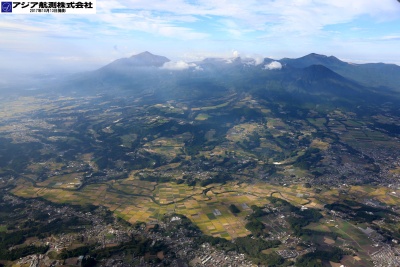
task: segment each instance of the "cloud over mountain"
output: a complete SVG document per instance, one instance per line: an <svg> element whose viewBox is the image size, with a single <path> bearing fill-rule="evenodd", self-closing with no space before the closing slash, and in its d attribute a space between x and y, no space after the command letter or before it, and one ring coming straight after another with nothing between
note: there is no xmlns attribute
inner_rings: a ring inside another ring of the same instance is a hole
<svg viewBox="0 0 400 267"><path fill-rule="evenodd" d="M165 64L160 68L170 70L183 70L188 69L192 67L196 67L196 64L192 63L187 63L183 61L170 61L170 62L163 63Z"/></svg>
<svg viewBox="0 0 400 267"><path fill-rule="evenodd" d="M269 70L275 70L280 69L282 68L282 64L280 62L274 61L270 63L265 65L264 68L264 69Z"/></svg>
<svg viewBox="0 0 400 267"><path fill-rule="evenodd" d="M93 69L112 61L116 57L125 57L140 50L150 50L160 53L166 51L177 60L182 53L189 54L214 55L218 57L239 57L249 53L268 54L278 58L282 56L290 56L294 57L314 51L319 53L330 54L333 50L338 57L357 62L378 61L400 64L398 47L400 15L400 3L396 0L338 0L334 1L318 0L281 0L269 1L251 0L244 2L199 0L193 1L177 0L165 1L157 0L151 1L137 0L133 1L113 0L110 1L98 1L96 15L84 17L56 16L3 16L0 25L1 42L0 47L0 67L18 71L42 68L51 71L67 68L73 71L80 69ZM63 59L72 57L91 59L75 64Z"/></svg>

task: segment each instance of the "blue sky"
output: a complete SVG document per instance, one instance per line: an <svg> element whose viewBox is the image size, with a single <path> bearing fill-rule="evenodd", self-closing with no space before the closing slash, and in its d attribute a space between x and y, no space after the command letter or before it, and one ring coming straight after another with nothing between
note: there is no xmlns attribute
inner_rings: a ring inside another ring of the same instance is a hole
<svg viewBox="0 0 400 267"><path fill-rule="evenodd" d="M163 55L173 60L195 61L208 57L230 57L237 55L244 57L271 57L277 59L284 57L299 57L313 52L328 55L333 55L343 60L357 63L370 62L383 62L400 64L400 3L396 0L250 0L243 1L227 0L125 0L97 0L97 15L38 14L26 15L0 14L0 71L15 70L23 72L81 71L95 69L118 58L130 56L146 50L156 54Z"/></svg>

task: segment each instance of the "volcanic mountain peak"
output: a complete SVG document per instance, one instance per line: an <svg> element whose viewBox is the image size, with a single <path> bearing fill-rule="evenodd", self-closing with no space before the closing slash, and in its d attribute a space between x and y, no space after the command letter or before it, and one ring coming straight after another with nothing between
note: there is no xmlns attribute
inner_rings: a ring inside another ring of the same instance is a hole
<svg viewBox="0 0 400 267"><path fill-rule="evenodd" d="M109 64L102 68L103 69L123 69L135 67L160 67L164 65L165 63L170 61L169 59L163 56L155 55L147 51L134 55L128 58L124 58L118 59Z"/></svg>
<svg viewBox="0 0 400 267"><path fill-rule="evenodd" d="M163 64L170 61L169 59L163 56L155 55L147 51L131 56L130 59L138 63L151 64Z"/></svg>
<svg viewBox="0 0 400 267"><path fill-rule="evenodd" d="M298 58L294 59L288 58L284 58L280 60L281 62L291 66L293 67L302 68L308 67L312 65L322 65L330 67L334 66L338 66L347 65L347 63L342 61L337 58L333 56L327 56L314 53L312 53L305 56Z"/></svg>

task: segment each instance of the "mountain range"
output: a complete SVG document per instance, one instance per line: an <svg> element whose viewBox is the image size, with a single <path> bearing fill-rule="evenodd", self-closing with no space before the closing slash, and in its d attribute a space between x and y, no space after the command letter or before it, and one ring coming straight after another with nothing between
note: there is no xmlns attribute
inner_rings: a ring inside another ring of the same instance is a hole
<svg viewBox="0 0 400 267"><path fill-rule="evenodd" d="M273 62L278 62L285 67L291 67L300 69L309 67L313 65L321 65L326 67L348 79L358 82L366 86L381 87L385 87L397 90L400 90L400 66L393 64L377 63L357 64L342 61L333 56L328 56L311 53L311 54L298 58L293 59L289 58L285 58L278 60L267 58L263 60L264 65ZM163 56L154 55L147 51L127 58L118 59L107 65L99 69L100 72L109 71L127 71L125 70L141 67L161 67L170 60ZM219 58L207 58L199 62L192 62L192 64L204 67L210 67L217 64L226 64L239 65L243 64L248 66L254 62L250 59L243 59L238 57L233 59L227 60ZM258 67L265 67L259 64Z"/></svg>
<svg viewBox="0 0 400 267"><path fill-rule="evenodd" d="M376 63L358 64L344 62L333 56L327 56L315 54L314 53L303 57L295 59L286 58L279 60L282 63L297 68L302 68L314 65L322 65L349 79L356 81L366 86L383 87L390 88L400 91L400 66L393 64Z"/></svg>
<svg viewBox="0 0 400 267"><path fill-rule="evenodd" d="M88 94L105 92L109 93L142 95L151 93L164 100L179 98L184 99L207 97L224 94L232 90L254 94L274 101L290 99L300 104L305 102L347 104L351 105L363 103L390 101L398 97L400 89L400 67L396 65L379 63L375 64L358 64L348 63L331 56L312 54L296 59L284 58L280 60L265 58L262 64L257 64L250 59L235 58L229 59L208 58L198 62L185 63L181 62L175 63L163 56L154 55L148 52L144 52L129 58L118 59L98 70L70 77L54 87L64 91L72 91L79 94Z"/></svg>
<svg viewBox="0 0 400 267"><path fill-rule="evenodd" d="M127 58L118 59L103 67L94 71L76 74L50 84L49 89L64 93L70 93L81 95L104 93L108 94L150 95L161 100L179 99L184 100L199 100L223 95L233 91L237 93L248 93L269 101L288 101L299 106L310 104L327 104L333 106L341 106L352 107L361 105L380 104L387 102L398 102L400 87L400 66L381 63L359 64L344 62L333 56L326 56L313 53L296 59L285 58L278 60L265 58L261 64L256 64L255 60L239 57L230 59L214 58L209 58L196 62L172 62L166 57L144 52Z"/></svg>
<svg viewBox="0 0 400 267"><path fill-rule="evenodd" d="M22 86L8 95L0 93L0 265L39 259L36 255L48 265L55 260L76 263L78 255L87 255L81 265L99 266L117 261L130 266L148 261L152 266L178 266L178 258L184 264L200 260L211 264L232 257L232 264L238 264L238 254L257 265L280 266L331 266L332 261L352 267L361 266L372 267L381 256L383 266L395 257L396 242L400 239L400 181L400 129L400 66L385 64L351 64L334 57L312 54L296 59L285 58L278 60L266 58L261 61L247 58L209 58L195 62L174 62L165 57L145 52L128 58L118 59L96 70L62 77L36 76L37 82ZM118 230L117 234L108 234L110 228ZM217 256L203 261L209 253ZM156 260L154 255L161 255L163 259ZM32 246L27 239L36 239ZM176 246L183 238L185 242L180 246ZM50 246L35 246L48 242ZM60 252L53 249L63 247Z"/></svg>

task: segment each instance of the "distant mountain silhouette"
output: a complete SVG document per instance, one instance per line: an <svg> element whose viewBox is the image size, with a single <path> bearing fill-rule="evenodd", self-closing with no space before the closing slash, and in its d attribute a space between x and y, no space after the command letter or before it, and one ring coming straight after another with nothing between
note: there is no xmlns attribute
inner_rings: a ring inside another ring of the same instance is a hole
<svg viewBox="0 0 400 267"><path fill-rule="evenodd" d="M154 55L148 52L144 52L128 58L119 59L95 71L77 74L52 87L64 92L72 91L76 93L85 94L109 93L135 95L139 96L150 95L165 100L177 99L192 101L201 101L234 92L254 95L267 101L296 103L300 106L307 103L335 106L344 106L352 108L360 104L392 102L399 98L396 90L400 90L400 66L385 64L353 64L344 62L333 56L326 56L313 53L297 59L285 58L281 60L274 60L266 57L262 64L257 65L249 59L234 58L228 59L210 58L190 64L194 67L178 70L169 70L161 67L170 60L163 56ZM264 66L274 61L280 62L283 67L270 70Z"/></svg>
<svg viewBox="0 0 400 267"><path fill-rule="evenodd" d="M304 68L313 65L322 65L349 79L359 82L366 86L389 88L395 91L400 91L400 66L394 64L374 63L360 64L348 63L340 60L333 56L326 56L313 53L296 59L284 58L278 61L285 65L297 68Z"/></svg>
<svg viewBox="0 0 400 267"><path fill-rule="evenodd" d="M340 66L346 65L349 63L344 62L333 56L329 56L321 55L315 53L311 53L311 54L295 59L284 58L280 60L279 60L282 64L286 64L297 68L303 68L308 67L312 65L322 65L327 67Z"/></svg>
<svg viewBox="0 0 400 267"><path fill-rule="evenodd" d="M114 69L132 68L135 67L160 67L164 65L164 63L171 61L166 57L162 56L155 55L149 52L146 51L139 54L131 56L132 57L118 59L107 65L101 68L102 69L107 69L105 70Z"/></svg>

